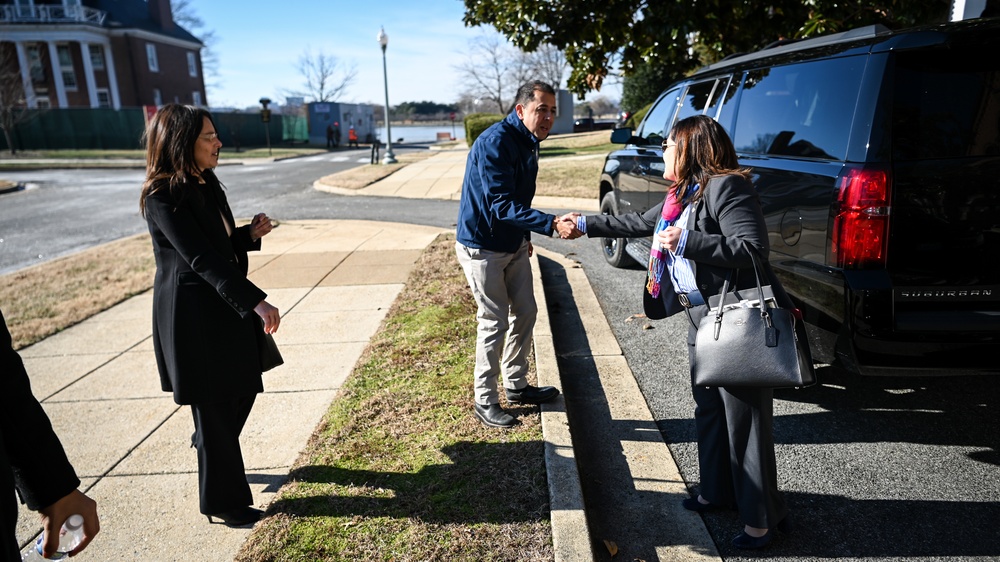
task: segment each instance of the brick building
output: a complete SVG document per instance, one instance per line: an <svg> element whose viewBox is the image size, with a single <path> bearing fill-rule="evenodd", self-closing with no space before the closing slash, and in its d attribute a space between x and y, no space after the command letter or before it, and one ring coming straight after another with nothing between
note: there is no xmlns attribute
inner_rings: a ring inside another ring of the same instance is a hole
<svg viewBox="0 0 1000 562"><path fill-rule="evenodd" d="M0 0L0 60L12 61L20 76L24 89L26 105L30 108L114 108L156 105L173 102L207 106L200 52L204 44L172 20L170 0Z"/></svg>

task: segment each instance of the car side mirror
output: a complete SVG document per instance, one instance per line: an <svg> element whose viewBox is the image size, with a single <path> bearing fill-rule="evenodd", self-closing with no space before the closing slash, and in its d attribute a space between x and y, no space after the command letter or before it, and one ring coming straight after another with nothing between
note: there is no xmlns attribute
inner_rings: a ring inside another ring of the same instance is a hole
<svg viewBox="0 0 1000 562"><path fill-rule="evenodd" d="M632 135L633 129L626 127L625 128L615 129L612 132L610 142L614 144L629 144L633 138Z"/></svg>

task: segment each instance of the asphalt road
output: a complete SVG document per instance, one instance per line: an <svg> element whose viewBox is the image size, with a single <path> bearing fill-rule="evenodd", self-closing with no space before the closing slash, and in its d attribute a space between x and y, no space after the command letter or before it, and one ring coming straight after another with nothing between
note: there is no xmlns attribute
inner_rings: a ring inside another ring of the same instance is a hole
<svg viewBox="0 0 1000 562"><path fill-rule="evenodd" d="M775 393L775 433L780 486L792 509L797 531L752 558L733 550L728 542L742 527L733 512L711 513L704 518L726 561L769 559L783 560L1000 560L1000 413L1000 378L848 379L829 367L820 370L821 386ZM146 230L137 208L141 170L75 170L71 171L3 172L5 178L33 182L34 188L0 196L0 274ZM535 244L577 258L586 272L660 430L688 485L697 488L698 475L685 342L687 321L683 317L654 322L628 319L641 310L642 269L614 269L604 262L597 240L565 241L535 237ZM248 217L261 210L278 219L352 219L385 220L448 227L454 226L457 202L338 196L312 190L312 183L318 177L367 162L368 152L362 149L254 166L225 166L219 169L236 216ZM627 519L615 515L628 505L590 505L603 526ZM584 483L592 493L600 482Z"/></svg>
<svg viewBox="0 0 1000 562"><path fill-rule="evenodd" d="M0 175L6 179L27 184L28 189L0 195L0 275L100 244L147 231L145 220L139 215L138 200L144 172L138 169L86 169L82 170L3 171ZM259 212L265 212L274 219L339 219L396 220L412 223L447 227L454 223L458 203L443 201L427 201L415 206L404 200L366 197L339 197L315 191L311 185L318 178L370 162L370 150L363 148L261 164L220 166L216 173L227 188L227 194L236 217L248 218ZM422 148L393 147L397 155Z"/></svg>

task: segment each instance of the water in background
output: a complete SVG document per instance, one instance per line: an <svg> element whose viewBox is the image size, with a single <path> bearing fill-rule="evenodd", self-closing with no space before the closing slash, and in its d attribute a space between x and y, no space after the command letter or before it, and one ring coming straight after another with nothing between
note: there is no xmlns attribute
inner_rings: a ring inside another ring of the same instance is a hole
<svg viewBox="0 0 1000 562"><path fill-rule="evenodd" d="M402 138L404 143L419 143L430 142L432 143L437 141L437 133L446 133L451 136L452 135L457 139L464 139L464 125L460 122L456 122L454 129L451 124L426 126L422 125L401 125L391 124L391 130L393 143L399 142L398 139ZM379 139L384 142L386 131L384 126L375 129Z"/></svg>

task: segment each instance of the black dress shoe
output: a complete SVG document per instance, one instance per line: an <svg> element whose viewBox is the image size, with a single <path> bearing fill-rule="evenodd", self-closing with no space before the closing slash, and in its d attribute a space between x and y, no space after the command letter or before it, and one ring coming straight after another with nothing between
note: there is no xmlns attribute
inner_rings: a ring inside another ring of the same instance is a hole
<svg viewBox="0 0 1000 562"><path fill-rule="evenodd" d="M704 504L699 501L697 497L692 498L687 498L682 501L682 506L688 510L703 513L724 509L724 506L708 503L710 504Z"/></svg>
<svg viewBox="0 0 1000 562"><path fill-rule="evenodd" d="M495 428L509 428L517 425L518 421L503 410L498 403L484 406L477 403L474 406L474 414L485 426Z"/></svg>
<svg viewBox="0 0 1000 562"><path fill-rule="evenodd" d="M763 548L769 545L773 540L775 533L773 529L769 529L765 534L760 537L753 537L744 531L734 538L732 542L733 546L740 549L750 550Z"/></svg>
<svg viewBox="0 0 1000 562"><path fill-rule="evenodd" d="M786 515L777 525L778 530L785 534L791 534L795 528L790 515Z"/></svg>
<svg viewBox="0 0 1000 562"><path fill-rule="evenodd" d="M515 390L506 389L506 396L508 401L516 403L541 404L550 400L559 395L559 390L552 386L536 387L529 385L521 389Z"/></svg>
<svg viewBox="0 0 1000 562"><path fill-rule="evenodd" d="M241 527L255 523L260 519L263 513L261 510L247 506L215 514L205 514L210 523L214 523L213 517L220 519L222 523L229 527Z"/></svg>

